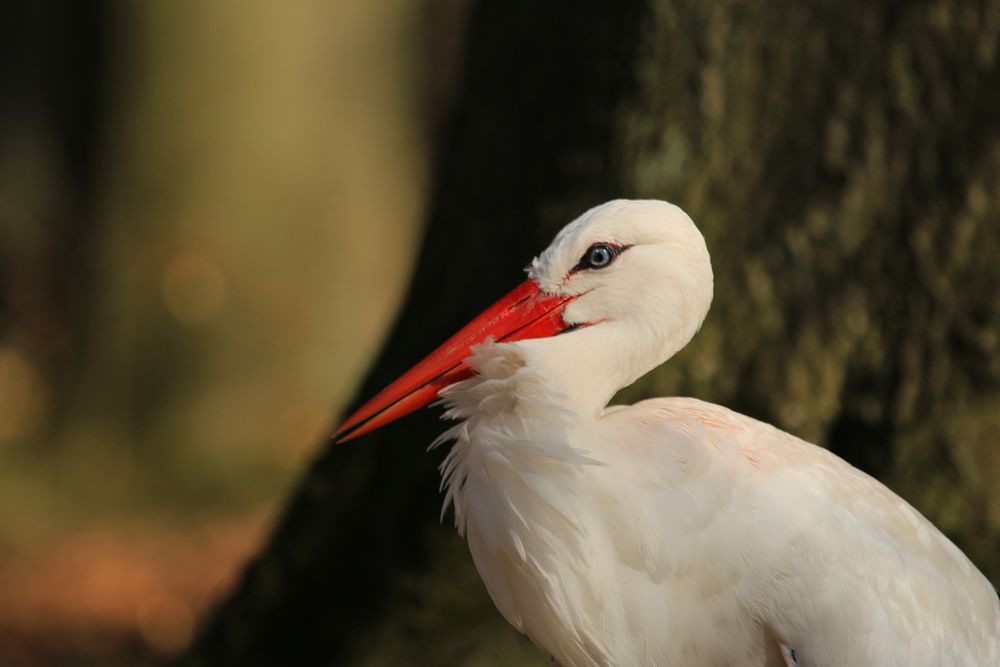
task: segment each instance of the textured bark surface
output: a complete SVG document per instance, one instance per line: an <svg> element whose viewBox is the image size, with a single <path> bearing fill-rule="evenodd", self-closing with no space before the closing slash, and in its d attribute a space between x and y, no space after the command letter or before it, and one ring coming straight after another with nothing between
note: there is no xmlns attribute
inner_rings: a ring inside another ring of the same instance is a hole
<svg viewBox="0 0 1000 667"><path fill-rule="evenodd" d="M666 198L686 208L705 233L716 270L717 294L712 313L690 349L622 394L626 401L653 394L687 394L728 405L830 448L900 492L955 539L995 582L1000 578L1000 454L992 441L1000 425L1000 78L998 74L1000 3L736 2L636 2L574 4L571 11L531 2L481 3L473 8L456 108L442 133L433 204L417 272L395 329L357 398L370 396L520 278L519 269L567 222L588 207L616 196ZM437 464L443 453L424 451L440 426L428 410L349 446L328 449L308 472L268 547L183 661L183 665L322 664L513 664L541 658L493 610L460 540L438 522Z"/></svg>

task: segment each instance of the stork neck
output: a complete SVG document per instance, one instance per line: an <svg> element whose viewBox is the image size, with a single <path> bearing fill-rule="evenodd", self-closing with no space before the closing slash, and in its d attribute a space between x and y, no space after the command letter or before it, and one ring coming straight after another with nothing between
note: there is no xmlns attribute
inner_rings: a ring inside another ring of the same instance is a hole
<svg viewBox="0 0 1000 667"><path fill-rule="evenodd" d="M536 372L550 394L550 400L557 402L582 417L599 416L615 393L665 361L683 346L691 336L665 341L615 322L606 322L552 338L521 341L517 345L521 348L527 367Z"/></svg>

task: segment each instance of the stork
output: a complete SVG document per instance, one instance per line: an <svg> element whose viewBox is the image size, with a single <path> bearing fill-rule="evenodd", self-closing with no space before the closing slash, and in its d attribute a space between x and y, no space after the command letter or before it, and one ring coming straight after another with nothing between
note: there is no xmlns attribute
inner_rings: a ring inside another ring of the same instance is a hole
<svg viewBox="0 0 1000 667"><path fill-rule="evenodd" d="M883 666L1000 665L1000 602L993 587L961 551L916 510L881 483L827 451L750 417L692 398L659 398L628 406L607 406L611 396L682 349L695 336L708 312L713 292L713 273L704 238L680 208L661 201L615 200L591 209L564 228L530 266L525 281L348 418L334 436L340 441L353 439L442 397L448 419L458 421L434 443L454 442L442 465L442 490L493 602L507 621L565 666Z"/></svg>

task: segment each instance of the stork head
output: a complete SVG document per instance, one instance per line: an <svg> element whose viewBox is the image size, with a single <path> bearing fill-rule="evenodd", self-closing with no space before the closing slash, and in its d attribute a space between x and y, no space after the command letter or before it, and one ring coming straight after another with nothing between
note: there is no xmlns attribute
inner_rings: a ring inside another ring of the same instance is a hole
<svg viewBox="0 0 1000 667"><path fill-rule="evenodd" d="M601 409L614 393L678 352L697 332L708 311L713 293L713 272L704 239L689 217L679 207L657 200L614 200L591 209L561 230L547 249L530 263L528 280L495 304L346 420L334 436L340 441L349 440L396 419L434 400L441 389L474 373L465 361L472 346L489 341L517 346L529 364L538 369L577 409Z"/></svg>
<svg viewBox="0 0 1000 667"><path fill-rule="evenodd" d="M703 237L689 217L677 206L658 200L613 200L588 211L561 230L552 243L529 267L529 279L537 283L543 293L570 298L563 310L563 319L569 325L602 327L610 343L619 337L619 347L628 340L641 353L652 354L644 368L632 369L641 375L662 362L685 345L697 331L708 312L713 292L713 275L709 255Z"/></svg>

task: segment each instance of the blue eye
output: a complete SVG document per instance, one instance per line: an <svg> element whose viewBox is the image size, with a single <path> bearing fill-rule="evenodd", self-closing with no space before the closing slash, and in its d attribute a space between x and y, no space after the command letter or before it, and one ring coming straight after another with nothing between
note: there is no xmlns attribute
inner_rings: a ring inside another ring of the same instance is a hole
<svg viewBox="0 0 1000 667"><path fill-rule="evenodd" d="M631 247L630 245L617 245L613 243L602 242L592 244L580 259L576 266L571 269L570 274L572 274L582 270L601 269L608 266L624 251Z"/></svg>
<svg viewBox="0 0 1000 667"><path fill-rule="evenodd" d="M603 244L595 244L589 248L581 260L581 264L586 268L597 269L602 268L610 264L616 254L611 246Z"/></svg>

